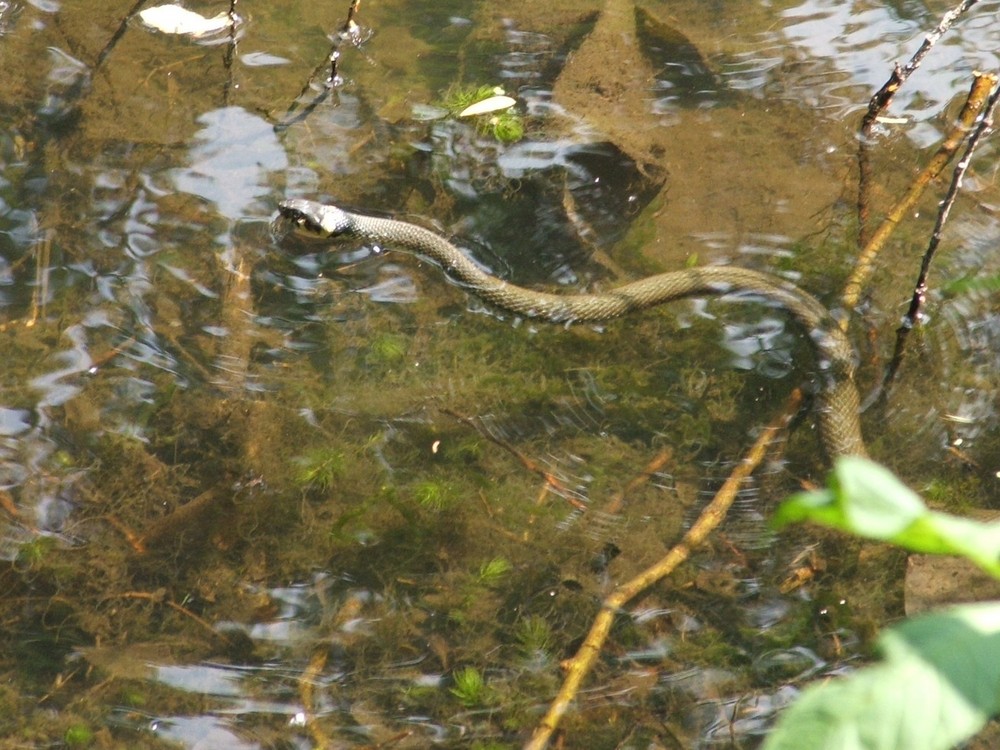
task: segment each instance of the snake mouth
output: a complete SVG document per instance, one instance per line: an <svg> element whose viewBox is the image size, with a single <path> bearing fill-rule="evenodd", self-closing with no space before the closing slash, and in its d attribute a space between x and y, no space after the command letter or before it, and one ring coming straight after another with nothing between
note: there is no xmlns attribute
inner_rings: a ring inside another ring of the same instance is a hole
<svg viewBox="0 0 1000 750"><path fill-rule="evenodd" d="M319 234L321 230L319 223L303 210L289 202L285 201L278 204L278 218L285 223L293 226L297 229L301 229L315 234Z"/></svg>
<svg viewBox="0 0 1000 750"><path fill-rule="evenodd" d="M278 204L278 218L276 224L289 227L299 235L316 239L324 237L327 233L320 220L305 209L296 205L294 201L284 201Z"/></svg>

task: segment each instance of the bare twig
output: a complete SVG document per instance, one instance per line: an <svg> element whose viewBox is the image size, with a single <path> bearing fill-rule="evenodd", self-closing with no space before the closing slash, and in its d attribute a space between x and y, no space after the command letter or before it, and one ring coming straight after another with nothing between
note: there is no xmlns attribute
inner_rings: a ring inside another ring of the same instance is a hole
<svg viewBox="0 0 1000 750"><path fill-rule="evenodd" d="M352 0L348 12L347 18L341 32L347 34L351 34L357 31L358 27L354 19L360 8L361 0Z"/></svg>
<svg viewBox="0 0 1000 750"><path fill-rule="evenodd" d="M234 83L233 64L236 58L238 41L237 36L237 24L238 22L237 9L238 0L230 0L230 5L228 13L229 23L229 37L223 62L226 73L226 80L223 93L224 104L228 106L230 101L230 95L234 88Z"/></svg>
<svg viewBox="0 0 1000 750"><path fill-rule="evenodd" d="M963 0L957 6L944 15L938 26L927 35L921 46L906 65L901 68L897 65L889 79L877 93L872 97L862 125L862 134L867 135L871 130L877 118L890 104L895 94L906 80L919 66L923 59L937 42L960 17L979 1L977 0Z"/></svg>
<svg viewBox="0 0 1000 750"><path fill-rule="evenodd" d="M797 411L802 395L796 392L788 407L764 429L741 463L735 468L710 503L680 541L659 561L629 581L616 588L605 600L586 638L575 655L564 664L566 672L562 686L530 740L525 746L526 750L541 750L545 748L579 690L580 686L596 660L609 633L615 617L629 601L647 588L671 574L707 537L724 519L743 481L748 478L764 458L770 445L784 432L791 416Z"/></svg>
<svg viewBox="0 0 1000 750"><path fill-rule="evenodd" d="M667 447L658 452L647 464L640 473L635 477L621 490L613 495L603 511L608 516L617 515L623 507L627 497L652 479L673 456L673 448Z"/></svg>
<svg viewBox="0 0 1000 750"><path fill-rule="evenodd" d="M859 158L859 195L858 199L859 237L859 246L868 244L867 228L870 211L869 204L869 196L871 181L871 168L869 154L871 135L878 118L890 104L896 93L907 79L919 66L932 47L962 15L978 2L978 0L963 0L957 6L944 15L938 26L927 35L921 46L906 65L902 67L896 65L888 80L872 98L860 129Z"/></svg>
<svg viewBox="0 0 1000 750"><path fill-rule="evenodd" d="M338 71L340 56L340 48L345 41L349 41L356 46L360 46L366 39L366 34L355 20L360 7L360 0L351 0L346 19L340 31L332 36L332 44L326 57L312 72L301 90L287 110L284 117L275 127L278 132L304 120L329 96L331 91L342 84L343 80ZM299 111L299 100L311 90L316 79L321 73L328 70L324 78L323 89Z"/></svg>
<svg viewBox="0 0 1000 750"><path fill-rule="evenodd" d="M853 270L846 283L842 297L842 305L849 310L857 304L863 289L874 271L876 258L897 226L917 202L927 187L943 170L953 157L982 110L996 79L990 74L976 73L967 99L954 125L943 143L927 165L914 180L908 190L889 211L877 230L873 233L859 253ZM841 326L846 327L848 321L845 316Z"/></svg>
<svg viewBox="0 0 1000 750"><path fill-rule="evenodd" d="M998 82L998 76L991 74L976 74L989 81L991 87L995 87L984 110L980 123L969 139L964 153L954 170L952 180L945 198L941 203L933 232L922 260L921 266L908 310L897 332L895 349L882 384L881 393L885 393L888 385L892 383L901 363L910 331L917 325L919 315L926 299L930 267L942 237L943 231L968 169L975 151L984 138L992 132L994 117L1000 98L1000 87L995 86Z"/></svg>
<svg viewBox="0 0 1000 750"><path fill-rule="evenodd" d="M132 7L121 20L118 27L111 37L99 53L94 65L94 72L100 69L114 48L123 36L128 27L128 22L142 7L147 0L137 0Z"/></svg>
<svg viewBox="0 0 1000 750"><path fill-rule="evenodd" d="M121 598L142 600L149 601L155 604L165 604L197 624L214 637L228 643L230 639L225 633L218 630L208 621L172 599L168 597L165 590L161 589L153 592L137 591L130 591L115 595Z"/></svg>
<svg viewBox="0 0 1000 750"><path fill-rule="evenodd" d="M904 325L912 327L925 300L927 288L927 280L931 263L941 240L942 233L971 162L972 156L982 140L992 132L993 119L1000 97L1000 88L996 88L991 95L978 127L969 139L963 156L956 166L949 189L940 207L937 219L927 250L924 255L920 271L910 306L906 316ZM990 81L990 86L995 86L998 79L995 74L983 74L982 78Z"/></svg>
<svg viewBox="0 0 1000 750"><path fill-rule="evenodd" d="M306 668L299 678L299 694L305 714L305 725L313 738L315 748L326 748L331 747L331 740L317 719L317 703L314 689L322 674L327 662L328 650L324 647L318 650L312 655Z"/></svg>

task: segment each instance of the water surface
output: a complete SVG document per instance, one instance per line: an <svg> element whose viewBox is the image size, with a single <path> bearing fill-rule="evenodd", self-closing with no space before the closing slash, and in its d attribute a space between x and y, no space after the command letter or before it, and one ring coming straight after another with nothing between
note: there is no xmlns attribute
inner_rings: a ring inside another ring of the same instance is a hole
<svg viewBox="0 0 1000 750"><path fill-rule="evenodd" d="M128 2L1 2L0 338L6 364L0 408L3 706L0 733L11 747L53 745L148 748L517 747L530 735L605 594L662 555L679 538L792 388L817 380L808 340L783 311L751 301L697 300L602 326L548 326L489 309L427 262L357 244L307 244L273 224L280 199L304 196L409 217L450 235L490 271L517 282L573 293L688 264L732 263L779 273L834 307L855 252L856 130L869 97L946 10L935 3L700 3L558 2L362 4L356 35L332 41L348 11L313 2L239 3L237 27L200 40L145 28ZM773 504L827 469L810 412L743 492L729 520L689 565L624 611L566 729L565 747L753 747L806 679L843 672L861 659L876 627L901 615L902 556L803 528L775 537L765 524ZM936 501L989 506L997 497L996 145L988 142L974 163L933 277L925 328L885 398L863 417L872 454ZM997 3L983 2L942 41L904 90L877 135L875 213L884 211L938 144L976 69L997 70ZM849 314L867 395L885 364L933 222L937 191L897 234L862 306ZM524 139L501 143L487 127L448 115L447 103L461 88L498 85L515 98ZM330 49L338 49L337 86L325 88ZM659 455L650 477L613 501ZM189 8L211 17L226 7L192 2Z"/></svg>

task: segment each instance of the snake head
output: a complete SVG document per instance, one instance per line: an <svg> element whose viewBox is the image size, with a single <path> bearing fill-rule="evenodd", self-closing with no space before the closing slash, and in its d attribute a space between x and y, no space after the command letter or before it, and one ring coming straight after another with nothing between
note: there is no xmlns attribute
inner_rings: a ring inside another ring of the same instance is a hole
<svg viewBox="0 0 1000 750"><path fill-rule="evenodd" d="M289 199L278 204L279 215L284 219L292 222L299 229L312 236L324 238L335 237L348 231L350 224L350 218L348 214L339 208L304 199Z"/></svg>

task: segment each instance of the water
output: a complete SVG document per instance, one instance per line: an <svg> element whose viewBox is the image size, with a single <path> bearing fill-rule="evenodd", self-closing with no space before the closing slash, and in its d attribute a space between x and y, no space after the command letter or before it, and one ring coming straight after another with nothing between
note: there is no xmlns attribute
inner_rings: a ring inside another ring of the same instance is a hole
<svg viewBox="0 0 1000 750"><path fill-rule="evenodd" d="M6 364L0 410L2 746L293 748L369 746L519 747L561 680L559 661L572 654L608 591L661 556L689 525L790 390L814 374L808 342L783 312L754 303L699 300L600 327L547 326L488 309L427 263L357 244L319 245L284 236L272 223L278 200L297 195L405 215L456 237L483 267L519 283L579 292L685 264L732 262L781 274L834 305L852 253L856 122L893 63L908 58L945 8L917 3L647 4L635 18L626 2L569 4L362 3L360 44L339 43L339 88L324 92L327 53L348 9L305 2L239 5L239 29L198 40L147 30L123 3L1 2L0 333ZM861 549L805 528L774 537L765 524L773 503L826 469L809 415L743 489L731 517L690 564L624 612L566 727L566 747L754 746L802 679L839 673L857 661L876 626L901 612L901 555ZM887 395L864 419L872 453L937 500L989 505L996 498L996 144L986 142L949 229L921 336ZM997 3L982 3L931 54L878 133L876 213L890 203L937 144L974 68L997 69ZM853 326L867 392L887 358L932 223L936 192L900 232ZM511 145L441 112L460 86L499 85L518 98L526 138ZM836 621L818 616L830 598L848 603ZM227 8L191 4L208 17Z"/></svg>

